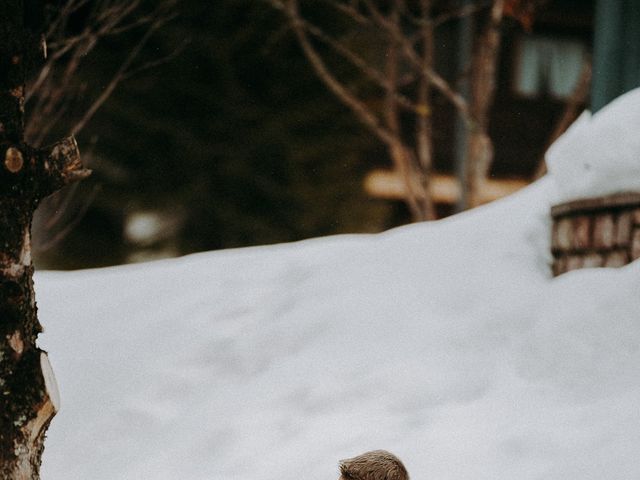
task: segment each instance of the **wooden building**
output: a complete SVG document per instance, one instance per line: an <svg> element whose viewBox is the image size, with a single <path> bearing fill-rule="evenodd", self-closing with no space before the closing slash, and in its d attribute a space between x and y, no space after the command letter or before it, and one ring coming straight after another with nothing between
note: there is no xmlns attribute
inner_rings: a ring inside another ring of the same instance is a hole
<svg viewBox="0 0 640 480"><path fill-rule="evenodd" d="M490 177L482 194L483 201L489 201L507 195L531 182L544 171L544 153L548 147L590 102L590 84L591 62L593 57L596 8L595 2L588 0L552 0L536 12L534 21L528 31L516 22L504 22L495 98L491 111L490 134L493 141L495 154ZM443 99L436 98L433 111L434 127L434 163L436 172L432 182L432 194L438 206L439 216L445 216L456 211L460 196L460 184L458 180L461 170L460 133L453 108ZM460 71L469 60L460 56L460 38L465 36L462 29L471 27L462 23L441 33L440 44L446 47L438 50L437 67L449 79L455 79L456 70ZM372 196L400 200L404 195L402 183L394 171L376 168L365 180L365 187ZM473 41L473 36L466 35L467 41Z"/></svg>

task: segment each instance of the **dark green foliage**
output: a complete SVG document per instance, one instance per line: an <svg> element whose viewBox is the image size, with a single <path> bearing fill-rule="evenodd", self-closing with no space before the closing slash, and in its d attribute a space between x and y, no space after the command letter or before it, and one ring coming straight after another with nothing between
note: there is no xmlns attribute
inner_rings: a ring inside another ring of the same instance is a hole
<svg viewBox="0 0 640 480"><path fill-rule="evenodd" d="M187 40L182 52L165 63L126 80L79 137L81 147L97 135L93 157L94 181L103 186L84 220L67 236L52 266L73 267L118 263L124 256L120 229L125 214L139 208L172 212L184 218L173 239L180 253L288 241L327 234L381 230L390 212L386 204L367 199L362 191L362 176L371 166L372 146L376 143L315 77L277 12L260 2L248 0L225 0L210 2L190 0L177 3L178 16L155 35L146 48L142 63L169 55ZM134 33L119 36L97 49L81 74L88 85L87 97L105 87L116 64L135 41ZM64 266L63 253L72 248L77 261Z"/></svg>

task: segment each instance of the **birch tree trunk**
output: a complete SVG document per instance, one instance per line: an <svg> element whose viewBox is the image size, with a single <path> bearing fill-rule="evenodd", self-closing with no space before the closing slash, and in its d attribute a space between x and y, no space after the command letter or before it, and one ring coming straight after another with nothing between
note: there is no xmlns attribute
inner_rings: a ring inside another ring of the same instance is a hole
<svg viewBox="0 0 640 480"><path fill-rule="evenodd" d="M38 479L46 429L59 407L59 401L55 380L46 353L37 347L36 340L41 328L37 315L33 284L33 267L31 259L30 229L33 215L39 201L68 183L86 177L90 172L82 168L75 140L71 136L48 148L37 149L24 143L24 102L26 77L40 65L46 54L46 47L41 34L42 4L37 0L1 0L0 5L0 471L0 479Z"/></svg>

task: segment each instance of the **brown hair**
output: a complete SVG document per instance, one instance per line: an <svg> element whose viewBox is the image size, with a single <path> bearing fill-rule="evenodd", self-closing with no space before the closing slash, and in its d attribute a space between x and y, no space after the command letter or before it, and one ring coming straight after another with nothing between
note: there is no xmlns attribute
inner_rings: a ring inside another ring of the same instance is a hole
<svg viewBox="0 0 640 480"><path fill-rule="evenodd" d="M339 463L341 475L341 480L409 480L409 476L406 469L400 460L394 455L389 452L382 450L375 450L363 454L350 459L341 460Z"/></svg>

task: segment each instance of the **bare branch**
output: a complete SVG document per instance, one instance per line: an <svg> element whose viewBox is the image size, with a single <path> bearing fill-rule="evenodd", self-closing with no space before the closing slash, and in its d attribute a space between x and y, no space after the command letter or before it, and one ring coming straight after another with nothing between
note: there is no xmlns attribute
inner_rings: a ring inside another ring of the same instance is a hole
<svg viewBox="0 0 640 480"><path fill-rule="evenodd" d="M274 8L283 12L287 11L286 10L286 6L283 0L264 0L265 2L269 4Z"/></svg>
<svg viewBox="0 0 640 480"><path fill-rule="evenodd" d="M95 114L98 110L111 95L117 86L126 76L130 67L142 50L144 46L156 30L164 23L162 18L150 26L142 37L131 51L112 78L108 85L96 99L78 122L71 128L71 134L75 135L82 129Z"/></svg>
<svg viewBox="0 0 640 480"><path fill-rule="evenodd" d="M435 28L447 22L477 13L488 8L492 5L493 1L483 1L483 2L467 4L459 8L445 12L433 18L432 23L434 28Z"/></svg>
<svg viewBox="0 0 640 480"><path fill-rule="evenodd" d="M417 95L417 100L422 109L416 120L416 151L419 167L423 173L422 179L423 190L427 193L424 197L423 202L424 209L428 218L436 218L432 197L429 193L431 189L432 159L432 129L431 116L430 85L426 77L422 76L419 80ZM420 28L420 32L422 43L422 60L424 68L432 68L434 61L434 26L428 22L424 22ZM423 18L430 18L431 10L431 0L420 0L420 13Z"/></svg>
<svg viewBox="0 0 640 480"><path fill-rule="evenodd" d="M61 12L51 23L48 30L45 34L45 38L50 38L54 33L69 17L73 13L88 3L89 0L69 0L63 7Z"/></svg>
<svg viewBox="0 0 640 480"><path fill-rule="evenodd" d="M468 124L473 125L474 121L467 100L452 88L447 81L428 66L423 65L419 55L398 26L386 18L373 3L371 0L364 0L376 23L386 31L389 36L398 42L406 59L419 70L424 77L444 96L451 102Z"/></svg>
<svg viewBox="0 0 640 480"><path fill-rule="evenodd" d="M147 62L134 69L130 69L123 77L122 80L128 79L145 71L167 63L169 61L182 53L190 42L190 39L184 39L181 44L177 46L170 52L166 55L155 60Z"/></svg>
<svg viewBox="0 0 640 480"><path fill-rule="evenodd" d="M370 13L372 17L377 23L386 22L387 20L384 16L371 0L363 0L363 2L366 6Z"/></svg>
<svg viewBox="0 0 640 480"><path fill-rule="evenodd" d="M494 0L489 21L479 40L477 50L474 55L474 60L471 73L472 79L471 83L473 103L471 107L474 120L484 126L487 120L487 113L489 106L493 100L496 86L495 74L500 47L501 37L500 28L503 17L504 7L504 0Z"/></svg>
<svg viewBox="0 0 640 480"><path fill-rule="evenodd" d="M406 202L414 218L422 218L423 216L418 199L422 192L416 192L416 186L412 179L415 175L415 161L408 148L406 148L402 139L402 130L397 102L394 94L397 89L399 55L397 42L391 40L387 48L386 63L386 75L388 79L385 100L384 118L388 129L397 140L389 148L392 161L407 187L406 191L407 195ZM399 15L398 4L394 4L389 20L395 23L399 22Z"/></svg>
<svg viewBox="0 0 640 480"><path fill-rule="evenodd" d="M26 132L31 139L31 143L42 144L63 117L73 118L73 109L80 105L86 90L86 85L77 81L76 75L85 57L105 38L140 29L141 38L110 79L106 89L99 94L71 127L71 132L77 135L113 92L119 83L125 79L167 61L180 53L183 45L162 58L136 66L135 61L152 34L175 16L171 10L175 0L159 0L150 12L144 14L142 0L102 0L96 3L85 0L67 0L48 32L50 53L43 68L28 91L35 94L27 100L33 103ZM69 224L59 215L53 215L45 227L51 237L46 246L55 243L79 221L84 212L80 212ZM90 5L85 27L72 36L68 35L69 17L72 13ZM58 198L60 212L64 211L74 198L73 188ZM67 183L87 173L70 170L63 180ZM54 224L66 223L54 234Z"/></svg>
<svg viewBox="0 0 640 480"><path fill-rule="evenodd" d="M421 64L420 57L411 46L406 42L401 42L402 50L406 58L419 69L421 73L439 92L449 100L469 124L473 124L474 120L471 114L467 100L452 88L449 83L432 69Z"/></svg>
<svg viewBox="0 0 640 480"><path fill-rule="evenodd" d="M363 25L367 25L371 24L371 20L367 17L358 11L357 6L358 2L354 2L350 5L345 5L345 4L335 0L322 0L332 6L333 8L349 17L357 23Z"/></svg>
<svg viewBox="0 0 640 480"><path fill-rule="evenodd" d="M391 132L381 125L377 117L371 112L367 106L363 103L332 75L325 63L315 49L308 38L302 21L299 15L298 8L296 0L288 0L286 6L285 12L288 17L293 29L305 55L311 64L314 70L319 77L331 91L348 107L354 112L359 120L364 124L387 145L391 145L396 140Z"/></svg>
<svg viewBox="0 0 640 480"><path fill-rule="evenodd" d="M71 220L65 223L63 227L44 242L38 244L38 250L45 252L56 246L61 241L77 226L84 217L90 207L93 203L100 190L100 186L94 186L88 195L83 201L79 209ZM66 195L64 199L72 199L73 195ZM61 221L58 217L54 225ZM48 225L48 229L53 227ZM63 212L65 210L57 210ZM66 204L65 208L69 206Z"/></svg>
<svg viewBox="0 0 640 480"><path fill-rule="evenodd" d="M385 83L386 88L385 109L385 118L388 129L397 137L400 133L401 129L399 117L398 105L394 95L397 89L398 73L398 46L395 41L391 41L387 47L386 58L386 74L387 80ZM396 3L395 5L392 14L392 21L397 24L399 16Z"/></svg>
<svg viewBox="0 0 640 480"><path fill-rule="evenodd" d="M300 18L302 25L311 35L325 43L331 47L351 64L357 68L369 79L388 92L390 91L400 106L410 111L417 112L417 106L407 97L400 93L396 83L392 89L388 78L380 72L368 64L364 59L340 42L329 36L316 26Z"/></svg>
<svg viewBox="0 0 640 480"><path fill-rule="evenodd" d="M430 110L430 84L423 75L419 81L417 95L418 103L422 108L421 114L417 117L416 135L418 147L418 156L420 163L423 168L430 168L431 164L430 139L431 135ZM420 34L422 42L422 62L425 68L431 68L434 61L434 38L433 25L425 21L420 28ZM420 11L422 18L429 18L431 11L431 0L420 0Z"/></svg>
<svg viewBox="0 0 640 480"><path fill-rule="evenodd" d="M80 184L80 182L76 182L69 185L69 194L59 194L62 200L56 204L56 208L53 214L47 220L45 224L45 228L49 230L53 228L60 222L67 212L72 200L74 197L75 192ZM61 192L57 192L49 198L58 198L57 195Z"/></svg>
<svg viewBox="0 0 640 480"><path fill-rule="evenodd" d="M481 197L480 193L488 177L494 155L493 144L488 133L489 109L493 101L496 87L496 69L501 40L500 28L504 13L504 0L494 0L488 23L478 42L477 48L473 58L471 74L471 110L475 123L469 135L466 160L466 183L464 191L469 205L473 207L479 205Z"/></svg>

